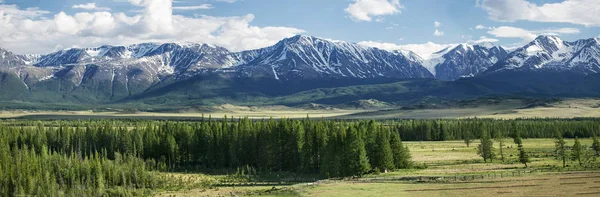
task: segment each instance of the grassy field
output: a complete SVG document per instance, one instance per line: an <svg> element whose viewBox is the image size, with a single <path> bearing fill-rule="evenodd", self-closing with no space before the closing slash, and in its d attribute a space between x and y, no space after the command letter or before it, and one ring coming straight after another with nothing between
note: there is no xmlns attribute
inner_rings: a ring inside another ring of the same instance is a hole
<svg viewBox="0 0 600 197"><path fill-rule="evenodd" d="M173 112L139 112L121 111L114 109L109 109L105 112L87 111L32 111L22 110L0 111L0 118L45 119L78 119L82 118L93 119L103 118L114 119L134 118L143 119L200 119L203 115L207 117L220 118L225 116L232 117L245 117L257 119L268 118L304 118L308 116L314 118L359 119L430 119L453 118L469 118L473 117L503 119L528 118L562 118L585 117L600 117L600 100L590 99L569 99L532 107L520 100L507 99L496 103L469 106L435 109L404 109L392 108L371 110L367 109L305 108L297 108L282 106L269 106L255 107L228 105L223 105L200 109L181 110Z"/></svg>
<svg viewBox="0 0 600 197"><path fill-rule="evenodd" d="M159 193L158 196L309 196L498 196L600 196L600 170L600 158L592 156L591 150L587 150L586 164L581 168L576 162L568 161L568 168L562 168L562 162L553 158L554 139L525 139L523 143L531 161L528 168L517 162L517 150L513 140L506 138L504 147L505 161L498 159L491 163L485 163L476 153L476 148L479 142L475 141L468 147L461 141L427 142L405 142L411 151L413 160L417 166L428 166L423 169L412 169L365 176L359 179L335 180L329 180L288 185L269 184L256 186L228 186L200 189L189 189L180 191ZM591 139L580 139L581 143L588 148L592 144ZM574 143L574 139L565 139L569 147ZM494 144L499 159L499 148L497 140ZM223 176L214 178L218 181L224 177ZM251 181L244 184L252 184Z"/></svg>
<svg viewBox="0 0 600 197"><path fill-rule="evenodd" d="M521 100L504 100L498 103L474 106L437 109L419 109L409 110L397 109L362 112L342 116L342 118L371 119L391 119L395 118L422 119L460 118L469 118L473 117L503 119L530 118L563 118L586 117L600 117L600 100L592 99L568 99L537 106L532 106L522 102Z"/></svg>
<svg viewBox="0 0 600 197"><path fill-rule="evenodd" d="M39 120L50 119L123 119L131 118L142 119L199 119L204 116L206 119L210 116L214 118L221 118L225 116L230 117L247 117L252 119L277 118L305 118L308 116L314 118L329 118L361 112L365 110L341 110L337 109L333 110L318 110L282 109L261 109L243 108L239 107L239 108L223 110L219 111L195 112L167 113L147 112L104 112L82 111L6 111L0 112L0 118L6 118L33 119Z"/></svg>
<svg viewBox="0 0 600 197"><path fill-rule="evenodd" d="M343 182L335 183L314 187L306 191L301 195L312 196L320 196L324 197L333 196L409 196L413 197L444 196L596 196L600 195L600 173L594 172L582 172L580 173L562 173L544 174L533 176L529 176L502 178L498 178L479 180L450 182L428 183L384 182L367 183L363 182Z"/></svg>

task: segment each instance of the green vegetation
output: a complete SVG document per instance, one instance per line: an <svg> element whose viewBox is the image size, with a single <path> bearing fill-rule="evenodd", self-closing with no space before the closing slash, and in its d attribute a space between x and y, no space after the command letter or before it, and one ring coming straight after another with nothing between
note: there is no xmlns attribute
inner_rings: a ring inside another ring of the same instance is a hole
<svg viewBox="0 0 600 197"><path fill-rule="evenodd" d="M574 144L572 148L571 156L571 160L576 161L578 161L579 166L583 165L581 160L583 156L583 149L581 144L578 138L576 138Z"/></svg>
<svg viewBox="0 0 600 197"><path fill-rule="evenodd" d="M557 158L562 161L563 165L563 167L566 167L567 153L566 143L561 133L556 130L555 136L556 134L555 149L555 153Z"/></svg>
<svg viewBox="0 0 600 197"><path fill-rule="evenodd" d="M348 122L301 120L274 120L252 121L248 119L230 119L224 118L218 121L207 120L196 122L120 121L59 121L53 122L7 121L0 125L0 159L3 172L0 178L2 196L15 195L106 195L112 195L114 188L123 188L119 194L136 195L140 192L157 189L167 189L169 180L156 175L160 171L238 169L238 173L245 174L284 172L303 174L321 173L325 177L360 176L371 171L393 170L410 166L409 155L396 134L390 128L373 121L358 121Z"/></svg>
<svg viewBox="0 0 600 197"><path fill-rule="evenodd" d="M520 137L516 137L515 140L514 140L518 147L519 157L519 162L525 165L526 169L528 167L527 164L529 161L530 163L529 156L525 150L522 143L522 139Z"/></svg>
<svg viewBox="0 0 600 197"><path fill-rule="evenodd" d="M593 143L591 147L595 152L596 157L597 156L600 156L600 142L597 138L596 135L593 135L592 140L593 138Z"/></svg>
<svg viewBox="0 0 600 197"><path fill-rule="evenodd" d="M257 188L245 188L241 195L257 195L266 194L291 196L304 194L293 183L323 180L369 180L380 177L411 176L490 176L495 173L512 172L523 169L521 163L529 170L546 170L550 171L599 169L594 145L600 122L595 119L529 119L507 120L477 119L449 120L389 120L385 121L300 119L258 120L225 118L217 120L209 118L197 121L102 120L40 121L3 120L0 125L0 196L25 195L52 196L116 196L131 196L150 195L178 191L217 192L220 196L224 191L239 192L239 185L254 184ZM473 136L472 144L475 148L463 145L464 136ZM500 136L512 136L514 143ZM563 159L562 168L554 158ZM556 136L556 142L549 140L548 136ZM574 162L580 165L566 166ZM571 148L565 144L575 144Z"/></svg>
<svg viewBox="0 0 600 197"><path fill-rule="evenodd" d="M493 146L493 141L492 141L488 132L484 130L481 135L481 142L477 149L479 155L483 158L486 163L489 161L492 162L495 157L495 154Z"/></svg>

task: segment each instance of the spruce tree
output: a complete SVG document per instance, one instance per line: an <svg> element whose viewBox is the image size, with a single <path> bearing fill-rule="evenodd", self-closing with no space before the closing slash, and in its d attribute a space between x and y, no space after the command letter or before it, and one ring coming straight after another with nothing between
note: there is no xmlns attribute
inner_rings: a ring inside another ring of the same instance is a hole
<svg viewBox="0 0 600 197"><path fill-rule="evenodd" d="M498 140L499 144L499 148L500 158L503 163L505 160L503 149L504 147L504 136L502 132L503 131L497 131L495 137L497 142Z"/></svg>
<svg viewBox="0 0 600 197"><path fill-rule="evenodd" d="M566 143L560 131L556 131L555 150L555 154L557 158L563 162L563 168L566 167L566 161L567 157L566 148Z"/></svg>
<svg viewBox="0 0 600 197"><path fill-rule="evenodd" d="M377 151L374 158L369 158L375 160L371 163L375 164L371 167L377 168L382 172L386 171L384 170L389 170L394 169L394 160L392 150L390 144L389 135L384 131L380 131L376 133L376 144L375 146Z"/></svg>
<svg viewBox="0 0 600 197"><path fill-rule="evenodd" d="M473 136L472 135L471 131L467 130L468 131L464 131L463 134L463 139L467 147L469 147L472 141Z"/></svg>
<svg viewBox="0 0 600 197"><path fill-rule="evenodd" d="M582 146L578 138L576 138L574 144L572 148L571 156L571 160L574 161L578 161L579 166L583 165L582 164L581 159L583 156L583 151Z"/></svg>
<svg viewBox="0 0 600 197"><path fill-rule="evenodd" d="M527 163L529 162L529 157L527 153L525 151L522 144L522 140L518 137L514 139L516 140L514 141L518 142L518 146L519 156L519 162L525 165L526 169L528 167Z"/></svg>
<svg viewBox="0 0 600 197"><path fill-rule="evenodd" d="M593 142L591 147L594 151L596 156L600 156L600 143L596 136L594 134L592 137Z"/></svg>
<svg viewBox="0 0 600 197"><path fill-rule="evenodd" d="M391 146L394 159L394 164L396 169L404 169L410 167L410 154L408 148L404 146L402 142L401 141L399 134L396 132L392 132L390 142L390 146Z"/></svg>
<svg viewBox="0 0 600 197"><path fill-rule="evenodd" d="M322 176L327 178L336 177L340 176L341 163L340 158L341 156L338 151L340 149L339 144L342 142L339 139L339 133L335 132L328 137L326 148L320 170Z"/></svg>
<svg viewBox="0 0 600 197"><path fill-rule="evenodd" d="M439 141L444 141L448 140L449 136L448 135L447 129L444 128L444 124L441 122L440 121L439 130L440 130L439 137Z"/></svg>
<svg viewBox="0 0 600 197"><path fill-rule="evenodd" d="M481 136L481 143L478 147L478 154L485 160L483 161L487 163L488 160L493 163L493 159L495 156L493 149L493 142L489 134L486 130L483 130Z"/></svg>
<svg viewBox="0 0 600 197"><path fill-rule="evenodd" d="M350 127L346 135L345 145L344 152L343 158L344 156L345 175L350 176L361 176L366 173L370 170L370 165L367 156L364 143L361 137L358 132L355 128Z"/></svg>

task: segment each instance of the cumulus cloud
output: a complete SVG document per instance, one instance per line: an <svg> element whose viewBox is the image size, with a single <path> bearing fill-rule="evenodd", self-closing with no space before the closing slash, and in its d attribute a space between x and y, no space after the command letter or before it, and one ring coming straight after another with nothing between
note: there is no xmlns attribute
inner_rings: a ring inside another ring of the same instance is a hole
<svg viewBox="0 0 600 197"><path fill-rule="evenodd" d="M576 24L588 26L600 26L600 13L598 9L600 6L600 1L596 0L564 0L560 2L552 3L546 3L541 5L537 5L526 0L478 0L477 5L484 9L488 14L490 19L498 21L512 22L520 20L543 22L555 22Z"/></svg>
<svg viewBox="0 0 600 197"><path fill-rule="evenodd" d="M400 13L402 6L398 0L354 0L354 3L350 4L345 10L348 14L349 13L351 18L356 21L373 21L373 17L396 14ZM380 21L382 19L375 19Z"/></svg>
<svg viewBox="0 0 600 197"><path fill-rule="evenodd" d="M438 44L431 42L420 44L412 44L400 45L392 43L379 42L373 41L365 41L357 43L366 46L373 47L385 50L408 50L413 52L421 57L426 60L431 58L434 53L442 50L449 47L454 47L459 44Z"/></svg>
<svg viewBox="0 0 600 197"><path fill-rule="evenodd" d="M440 31L436 29L434 32L434 35L437 36L443 36L444 34L444 32L442 31Z"/></svg>
<svg viewBox="0 0 600 197"><path fill-rule="evenodd" d="M110 11L111 9L107 7L99 7L95 4L97 3L86 3L88 4L83 4L73 5L72 8L75 9L93 10L98 11Z"/></svg>
<svg viewBox="0 0 600 197"><path fill-rule="evenodd" d="M132 4L143 8L143 12L136 15L128 15L124 13L112 13L107 11L87 12L80 12L72 14L61 12L55 14L36 8L21 9L14 5L0 5L0 47L8 49L18 53L45 53L55 50L73 47L92 47L106 44L115 45L125 45L146 42L193 42L219 45L234 51L253 49L271 45L284 38L306 32L297 28L269 26L263 27L251 25L255 15L223 17L205 16L189 17L173 14L172 0L127 0Z"/></svg>
<svg viewBox="0 0 600 197"><path fill-rule="evenodd" d="M439 27L443 24L441 22L437 21L434 22L434 27Z"/></svg>
<svg viewBox="0 0 600 197"><path fill-rule="evenodd" d="M500 27L492 28L488 33L496 37L505 38L521 38L524 42L528 42L534 39L539 35L545 35L549 34L553 35L566 34L576 34L580 33L580 30L576 28L563 28L553 29L533 30L529 30L521 28L514 27L508 26L502 26Z"/></svg>

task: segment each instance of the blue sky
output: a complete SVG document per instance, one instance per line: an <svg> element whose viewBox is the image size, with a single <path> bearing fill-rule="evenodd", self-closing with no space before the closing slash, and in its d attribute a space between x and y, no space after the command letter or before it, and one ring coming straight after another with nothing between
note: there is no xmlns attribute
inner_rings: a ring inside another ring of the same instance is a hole
<svg viewBox="0 0 600 197"><path fill-rule="evenodd" d="M303 34L332 39L354 42L386 49L405 49L412 50L423 56L441 48L459 43L491 42L508 47L519 46L542 34L556 34L567 40L596 37L600 34L600 1L596 0L294 0L103 0L0 0L0 28L9 30L0 34L0 46L19 53L40 53L72 47L88 47L104 44L122 45L140 42L201 42L220 45L235 51L257 48L271 45L283 38L298 34Z"/></svg>

